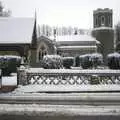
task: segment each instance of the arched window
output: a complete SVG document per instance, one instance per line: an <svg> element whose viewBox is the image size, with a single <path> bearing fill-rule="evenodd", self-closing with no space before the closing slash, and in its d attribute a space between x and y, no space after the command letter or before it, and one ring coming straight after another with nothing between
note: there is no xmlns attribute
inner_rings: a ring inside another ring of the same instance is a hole
<svg viewBox="0 0 120 120"><path fill-rule="evenodd" d="M38 54L39 54L38 57L39 55L39 60L43 59L41 57L41 49Z"/></svg>
<svg viewBox="0 0 120 120"><path fill-rule="evenodd" d="M47 50L47 46L45 44L41 44L37 51L37 60L38 62L43 59L44 55L47 55L48 51Z"/></svg>
<svg viewBox="0 0 120 120"><path fill-rule="evenodd" d="M105 24L105 17L103 16L101 16L101 25L104 26Z"/></svg>

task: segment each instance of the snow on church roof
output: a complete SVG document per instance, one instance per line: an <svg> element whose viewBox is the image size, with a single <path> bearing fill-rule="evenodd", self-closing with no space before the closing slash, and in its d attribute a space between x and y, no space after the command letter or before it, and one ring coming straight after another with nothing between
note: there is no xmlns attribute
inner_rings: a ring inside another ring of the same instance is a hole
<svg viewBox="0 0 120 120"><path fill-rule="evenodd" d="M7 17L0 17L0 44L10 44L14 43L16 44L23 43L21 44L27 43L31 43L33 30L34 26L34 18L23 18Z"/></svg>
<svg viewBox="0 0 120 120"><path fill-rule="evenodd" d="M58 48L58 49L67 50L74 50L79 49L77 50L83 49L81 50L85 49L85 50L89 49L87 50L92 49L96 49L98 47L96 46L61 46L59 47Z"/></svg>
<svg viewBox="0 0 120 120"><path fill-rule="evenodd" d="M68 35L60 36L56 36L56 41L58 45L61 44L69 44L73 45L74 44L78 45L81 44L91 44L89 43L94 44L99 44L100 42L95 39L95 38L90 35L85 35L87 34L83 35ZM53 40L54 40L54 39L53 35L52 37L49 38Z"/></svg>
<svg viewBox="0 0 120 120"><path fill-rule="evenodd" d="M59 41L57 42L62 41L95 41L97 40L93 37L89 35L66 35L62 36L56 36L56 41Z"/></svg>

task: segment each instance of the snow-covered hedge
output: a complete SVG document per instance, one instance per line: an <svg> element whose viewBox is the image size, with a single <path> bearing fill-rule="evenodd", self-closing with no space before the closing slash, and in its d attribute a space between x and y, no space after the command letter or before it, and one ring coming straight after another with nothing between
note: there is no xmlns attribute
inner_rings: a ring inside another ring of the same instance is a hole
<svg viewBox="0 0 120 120"><path fill-rule="evenodd" d="M81 55L80 58L81 66L83 69L87 69L92 67L92 62L90 58L92 57L88 54L84 54L86 55Z"/></svg>
<svg viewBox="0 0 120 120"><path fill-rule="evenodd" d="M103 58L102 54L98 53L93 53L92 55L91 53L92 66L92 67L96 68L96 67L101 65L103 62Z"/></svg>
<svg viewBox="0 0 120 120"><path fill-rule="evenodd" d="M75 67L79 67L80 65L80 58L81 57L77 56L75 58Z"/></svg>
<svg viewBox="0 0 120 120"><path fill-rule="evenodd" d="M94 54L89 54L81 55L80 58L81 65L83 69L93 68L97 68L97 66L101 65L103 61L103 56L101 54L97 53L92 53Z"/></svg>
<svg viewBox="0 0 120 120"><path fill-rule="evenodd" d="M112 54L108 54L107 59L108 67L111 69L120 69L120 54L118 53L110 53Z"/></svg>
<svg viewBox="0 0 120 120"><path fill-rule="evenodd" d="M47 55L43 57L42 63L42 67L46 69L58 69L62 68L62 57L58 55Z"/></svg>
<svg viewBox="0 0 120 120"><path fill-rule="evenodd" d="M73 67L74 59L73 57L64 57L63 60L63 64L64 68L69 69L71 68L72 65Z"/></svg>
<svg viewBox="0 0 120 120"><path fill-rule="evenodd" d="M2 75L4 76L8 76L10 73L15 72L17 71L17 67L19 67L21 62L21 57L17 56L13 56L9 55L10 56L0 56L0 69L2 69Z"/></svg>

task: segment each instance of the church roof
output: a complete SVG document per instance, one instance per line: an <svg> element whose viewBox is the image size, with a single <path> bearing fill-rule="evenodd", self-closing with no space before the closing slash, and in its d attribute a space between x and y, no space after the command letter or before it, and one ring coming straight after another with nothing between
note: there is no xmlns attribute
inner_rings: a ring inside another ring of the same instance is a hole
<svg viewBox="0 0 120 120"><path fill-rule="evenodd" d="M58 49L63 50L84 50L97 49L97 46L59 46Z"/></svg>
<svg viewBox="0 0 120 120"><path fill-rule="evenodd" d="M113 28L111 27L102 26L102 27L93 28L93 31L98 30L113 30Z"/></svg>
<svg viewBox="0 0 120 120"><path fill-rule="evenodd" d="M0 44L24 44L31 43L33 31L35 18L34 20L34 18L23 18L7 17L0 17Z"/></svg>
<svg viewBox="0 0 120 120"><path fill-rule="evenodd" d="M58 41L95 41L95 38L94 38L89 35L66 35L62 36L57 36L56 39Z"/></svg>
<svg viewBox="0 0 120 120"><path fill-rule="evenodd" d="M59 44L73 44L71 45L75 44L79 45L80 44L84 45L85 44L91 44L89 43L95 44L99 43L95 38L90 35L65 35L63 36L56 36L56 42ZM50 38L53 39L53 37Z"/></svg>

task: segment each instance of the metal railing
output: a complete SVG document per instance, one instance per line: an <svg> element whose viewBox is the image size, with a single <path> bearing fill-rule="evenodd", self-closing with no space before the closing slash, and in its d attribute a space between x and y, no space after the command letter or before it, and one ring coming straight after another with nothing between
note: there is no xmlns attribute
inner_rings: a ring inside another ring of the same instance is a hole
<svg viewBox="0 0 120 120"><path fill-rule="evenodd" d="M84 85L82 84L87 85L101 84L103 85L116 84L120 84L120 70L78 70L60 69L45 69L33 68L29 68L31 69L27 69L19 73L19 78L21 82L19 83L26 84L32 84L49 85Z"/></svg>

